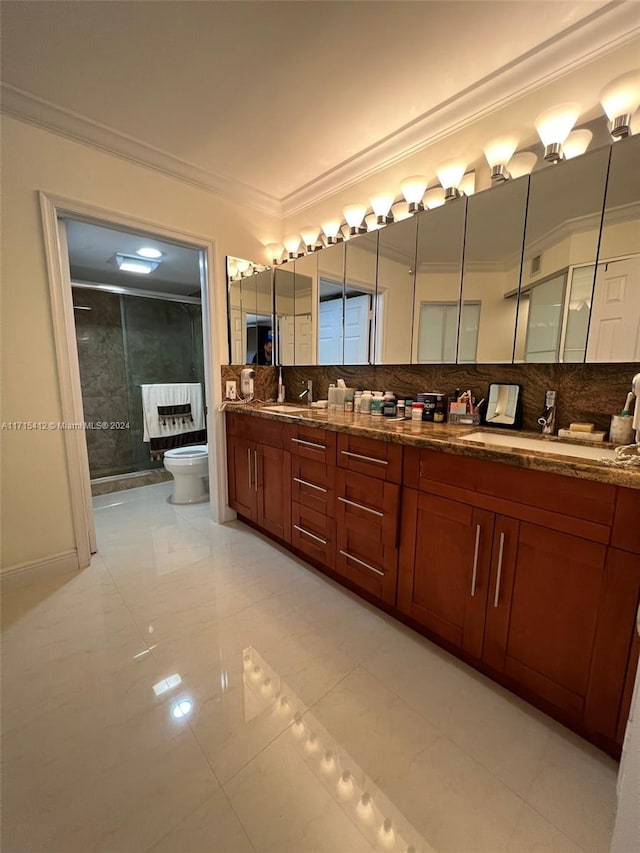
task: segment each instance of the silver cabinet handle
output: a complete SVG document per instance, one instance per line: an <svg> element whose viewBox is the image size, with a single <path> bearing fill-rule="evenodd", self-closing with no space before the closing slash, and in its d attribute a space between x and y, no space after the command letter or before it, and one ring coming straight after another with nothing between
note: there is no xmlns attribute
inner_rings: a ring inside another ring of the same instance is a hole
<svg viewBox="0 0 640 853"><path fill-rule="evenodd" d="M346 456L369 462L371 462L382 465L387 465L389 464L387 460L383 460L368 456L359 454L353 452L347 451L342 450L341 453Z"/></svg>
<svg viewBox="0 0 640 853"><path fill-rule="evenodd" d="M475 596L476 587L477 571L481 528L480 524L476 524L476 529L475 546L473 567L471 589L471 597Z"/></svg>
<svg viewBox="0 0 640 853"><path fill-rule="evenodd" d="M384 517L384 513L381 512L360 504L340 496L339 495L338 500L348 505L352 506L370 513L375 515L378 517Z"/></svg>
<svg viewBox="0 0 640 853"><path fill-rule="evenodd" d="M303 445L309 447L321 450L326 450L326 446L321 444L295 438L292 438L291 441L297 444Z"/></svg>
<svg viewBox="0 0 640 853"><path fill-rule="evenodd" d="M251 475L251 448L247 448L248 460L248 484L250 491L253 487Z"/></svg>
<svg viewBox="0 0 640 853"><path fill-rule="evenodd" d="M344 550L340 550L340 554L364 567L378 575L384 577L386 573L382 571L355 557Z"/></svg>
<svg viewBox="0 0 640 853"><path fill-rule="evenodd" d="M505 535L504 532L500 532L500 538L498 562L496 585L494 601L494 608L498 608L501 581L502 569L503 555Z"/></svg>
<svg viewBox="0 0 640 853"><path fill-rule="evenodd" d="M318 536L295 524L294 523L293 527L300 532L308 536L326 546L328 541Z"/></svg>
<svg viewBox="0 0 640 853"><path fill-rule="evenodd" d="M317 485L310 482L297 477L293 477L294 481L300 484L322 492L327 494L328 489Z"/></svg>
<svg viewBox="0 0 640 853"><path fill-rule="evenodd" d="M258 490L258 455L257 450L254 450L254 467L255 481L254 485L256 493Z"/></svg>

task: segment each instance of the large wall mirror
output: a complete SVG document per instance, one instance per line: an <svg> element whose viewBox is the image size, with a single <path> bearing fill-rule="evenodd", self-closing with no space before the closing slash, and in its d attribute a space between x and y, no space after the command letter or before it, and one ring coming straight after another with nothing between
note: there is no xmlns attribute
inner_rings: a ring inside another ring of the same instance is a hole
<svg viewBox="0 0 640 853"><path fill-rule="evenodd" d="M418 216L415 287L413 314L412 363L427 364L456 363L460 303L462 263L467 199L461 198L433 210L422 213Z"/></svg>
<svg viewBox="0 0 640 853"><path fill-rule="evenodd" d="M273 364L273 304L272 271L268 269L263 269L257 272L248 272L252 267L250 262L235 258L227 258L227 283L229 350L231 364Z"/></svg>
<svg viewBox="0 0 640 853"><path fill-rule="evenodd" d="M375 231L350 240L346 244L344 307L344 364L359 365L374 363L374 314L377 310L376 301L378 232Z"/></svg>
<svg viewBox="0 0 640 853"><path fill-rule="evenodd" d="M317 253L318 309L317 336L317 365L344 365L343 325L345 280L345 252L346 244L341 243L327 248Z"/></svg>
<svg viewBox="0 0 640 853"><path fill-rule="evenodd" d="M411 355L415 275L416 245L418 216L385 227L378 232L378 269L375 308L375 364L407 364L411 362Z"/></svg>

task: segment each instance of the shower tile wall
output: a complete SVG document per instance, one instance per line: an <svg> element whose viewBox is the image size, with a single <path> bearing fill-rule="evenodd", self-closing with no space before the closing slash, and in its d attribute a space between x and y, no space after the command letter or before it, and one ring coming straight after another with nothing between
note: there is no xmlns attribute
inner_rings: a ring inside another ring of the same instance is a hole
<svg viewBox="0 0 640 853"><path fill-rule="evenodd" d="M148 444L143 443L141 384L184 382L200 382L204 386L204 371L201 310L199 306L169 301L111 294L105 292L74 288L73 292L83 401L86 421L123 421L129 423L129 430L87 430L90 476L95 478L162 467L162 463L150 461ZM90 307L91 311L79 310L78 306Z"/></svg>

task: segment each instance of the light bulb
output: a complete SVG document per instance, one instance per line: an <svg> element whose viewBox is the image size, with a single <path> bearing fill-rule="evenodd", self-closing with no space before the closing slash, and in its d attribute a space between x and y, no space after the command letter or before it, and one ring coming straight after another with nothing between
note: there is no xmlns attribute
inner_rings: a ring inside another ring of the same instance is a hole
<svg viewBox="0 0 640 853"><path fill-rule="evenodd" d="M571 132L563 144L563 152L567 160L583 154L591 141L593 135L591 131L587 129L579 129Z"/></svg>
<svg viewBox="0 0 640 853"><path fill-rule="evenodd" d="M544 159L554 163L561 159L562 155L561 147L572 129L580 114L581 109L579 105L574 103L565 103L552 108L539 115L535 121L536 130L545 148Z"/></svg>
<svg viewBox="0 0 640 853"><path fill-rule="evenodd" d="M382 225L387 224L392 220L389 213L394 200L393 194L389 193L378 193L370 199L372 209L377 218L378 224Z"/></svg>
<svg viewBox="0 0 640 853"><path fill-rule="evenodd" d="M246 273L251 265L250 261L242 259L236 259L236 264L238 272L242 275Z"/></svg>
<svg viewBox="0 0 640 853"><path fill-rule="evenodd" d="M386 818L379 830L378 835L378 839L381 845L386 849L392 849L395 844L395 832L392 825L392 821L388 818Z"/></svg>
<svg viewBox="0 0 640 853"><path fill-rule="evenodd" d="M439 180L442 187L445 191L450 188L457 188L464 174L466 166L465 163L459 160L451 160L442 164L436 171Z"/></svg>
<svg viewBox="0 0 640 853"><path fill-rule="evenodd" d="M630 135L631 129L631 116L640 106L640 69L635 69L620 76L609 83L601 92L600 99L603 108L611 122L611 135L615 138L621 138Z"/></svg>
<svg viewBox="0 0 640 853"><path fill-rule="evenodd" d="M487 162L491 169L491 182L501 182L509 178L509 174L506 168L506 165L513 155L517 146L517 137L511 136L509 137L501 137L493 140L486 144L484 148L484 152Z"/></svg>
<svg viewBox="0 0 640 853"><path fill-rule="evenodd" d="M365 824L369 824L373 821L374 817L373 805L371 796L368 792L364 792L356 807L356 813L359 819Z"/></svg>
<svg viewBox="0 0 640 853"><path fill-rule="evenodd" d="M227 274L229 278L234 279L238 272L238 268L235 259L229 257L227 260Z"/></svg>
<svg viewBox="0 0 640 853"><path fill-rule="evenodd" d="M162 257L163 253L159 250L151 247L144 247L136 251L136 254L144 258L149 259L156 259Z"/></svg>
<svg viewBox="0 0 640 853"><path fill-rule="evenodd" d="M337 783L337 789L340 799L344 801L351 799L354 793L354 786L351 771L344 771Z"/></svg>
<svg viewBox="0 0 640 853"><path fill-rule="evenodd" d="M401 183L401 190L405 199L409 205L409 211L412 213L422 209L422 200L429 180L423 176L418 175L405 178Z"/></svg>
<svg viewBox="0 0 640 853"><path fill-rule="evenodd" d="M441 187L435 187L430 189L425 193L424 200L424 205L429 209L434 209L444 204L445 200L445 190Z"/></svg>
<svg viewBox="0 0 640 853"><path fill-rule="evenodd" d="M349 226L351 235L357 234L362 232L362 222L366 213L366 206L355 204L346 206L343 211L344 218Z"/></svg>
<svg viewBox="0 0 640 853"><path fill-rule="evenodd" d="M314 251L320 232L320 228L316 226L305 226L301 231L302 240L308 251Z"/></svg>
<svg viewBox="0 0 640 853"><path fill-rule="evenodd" d="M368 232L378 230L384 225L379 220L375 213L371 213L365 217L365 222L366 228Z"/></svg>
<svg viewBox="0 0 640 853"><path fill-rule="evenodd" d="M327 245L332 245L338 242L339 238L338 236L341 226L341 220L337 219L329 220L323 223L321 227L326 239Z"/></svg>
<svg viewBox="0 0 640 853"><path fill-rule="evenodd" d="M298 255L298 250L300 243L300 236L296 234L294 235L290 235L284 238L284 245L289 255L289 259L295 259Z"/></svg>
<svg viewBox="0 0 640 853"><path fill-rule="evenodd" d="M536 154L532 152L520 152L515 154L510 160L508 164L508 170L510 175L514 179L530 174L535 166L538 158Z"/></svg>
<svg viewBox="0 0 640 853"><path fill-rule="evenodd" d="M459 188L460 192L466 196L470 196L474 194L475 190L475 171L473 170L464 175L460 183Z"/></svg>
<svg viewBox="0 0 640 853"><path fill-rule="evenodd" d="M265 249L268 259L275 264L278 264L281 258L283 250L283 246L280 244L274 243L270 243L265 246Z"/></svg>
<svg viewBox="0 0 640 853"><path fill-rule="evenodd" d="M320 763L320 769L323 774L329 776L335 771L336 767L336 762L333 753L330 751L326 751Z"/></svg>
<svg viewBox="0 0 640 853"><path fill-rule="evenodd" d="M395 222L403 221L405 219L410 218L411 214L408 203L401 201L395 203L392 207L393 218Z"/></svg>
<svg viewBox="0 0 640 853"><path fill-rule="evenodd" d="M189 715L193 709L193 702L188 698L184 698L173 705L171 709L171 713L174 719L181 719Z"/></svg>

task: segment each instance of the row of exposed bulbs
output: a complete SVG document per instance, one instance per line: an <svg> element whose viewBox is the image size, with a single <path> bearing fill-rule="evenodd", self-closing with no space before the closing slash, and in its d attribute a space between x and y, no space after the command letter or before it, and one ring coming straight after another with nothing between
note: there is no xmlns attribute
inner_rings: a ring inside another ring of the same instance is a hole
<svg viewBox="0 0 640 853"><path fill-rule="evenodd" d="M324 748L315 732L308 729L300 713L296 711L291 718L291 734L300 745L306 758L318 758L317 769L327 782L331 781L335 786L335 794L344 806L351 804L360 823L375 835L375 840L383 850L400 850L407 853L416 853L415 847L405 841L396 830L391 819L383 815L377 807L371 794L358 786L354 773L347 769L341 769L340 762L334 751ZM274 692L272 680L246 650L243 657L243 667L247 676L264 701L275 703L275 713L285 717L292 714L291 702L287 696Z"/></svg>
<svg viewBox="0 0 640 853"><path fill-rule="evenodd" d="M348 205L343 211L344 219L332 218L318 226L306 226L297 234L287 235L282 244L270 243L265 247L270 263L278 264L335 244L356 235L376 230L392 222L398 222L424 209L432 209L460 196L473 194L475 187L475 172L466 172L467 164L461 160L449 160L435 170L440 185L427 189L429 181L425 176L414 176L404 179L401 184L403 200L395 201L396 196L391 192L379 193L370 199L371 214L367 205L359 204ZM592 138L592 132L587 129L572 130L581 113L580 104L564 103L548 110L537 117L535 127L544 148L544 159L552 164L584 154ZM622 75L607 85L600 95L601 106L609 119L611 136L616 140L630 135L632 114L640 107L640 69ZM534 152L516 152L519 139L513 135L492 140L484 148L484 154L491 171L492 185L531 173L538 159Z"/></svg>

